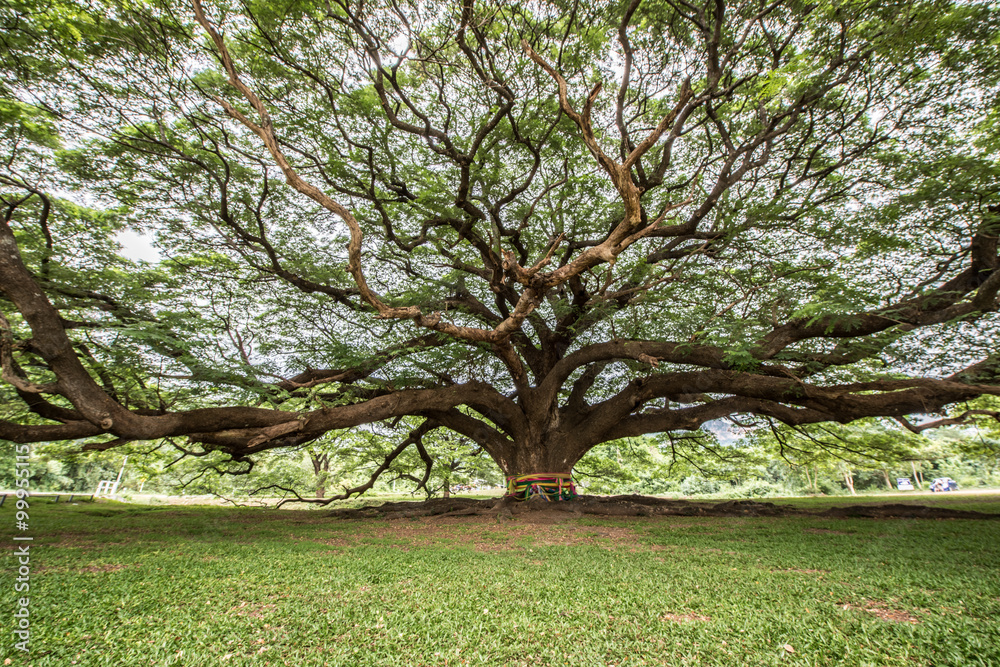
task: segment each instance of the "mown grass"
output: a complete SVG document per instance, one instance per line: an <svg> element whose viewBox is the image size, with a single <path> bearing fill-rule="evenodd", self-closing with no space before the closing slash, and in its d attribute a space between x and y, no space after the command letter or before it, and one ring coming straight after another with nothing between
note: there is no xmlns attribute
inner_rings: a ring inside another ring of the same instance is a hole
<svg viewBox="0 0 1000 667"><path fill-rule="evenodd" d="M42 502L32 505L31 656L18 654L8 633L0 651L14 665L51 666L480 665L1000 665L1000 521L824 519L814 517L713 519L686 517L604 520L587 518L545 523L485 518L351 521L327 518L323 512L197 507L139 507L108 503L71 505ZM13 559L8 559L3 612L9 623L14 609ZM13 509L8 502L0 511L5 542L13 545ZM979 496L976 502L1000 513L1000 498Z"/></svg>
<svg viewBox="0 0 1000 667"><path fill-rule="evenodd" d="M813 496L807 497L763 499L764 502L773 502L780 505L789 505L812 511L821 511L832 507L852 505L871 505L894 504L923 505L942 508L990 513L1000 512L1000 491L990 490L980 491L963 491L931 493L927 491L903 492L884 492L872 495L856 496Z"/></svg>

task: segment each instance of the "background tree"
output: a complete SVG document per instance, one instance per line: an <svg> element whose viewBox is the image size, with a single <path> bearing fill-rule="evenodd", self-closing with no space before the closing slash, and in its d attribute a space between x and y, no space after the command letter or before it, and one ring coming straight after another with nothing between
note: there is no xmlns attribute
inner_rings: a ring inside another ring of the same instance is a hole
<svg viewBox="0 0 1000 667"><path fill-rule="evenodd" d="M893 476L911 467L911 462L926 457L926 451L931 443L924 437L906 431L897 424L887 424L879 420L863 420L847 426L819 424L793 428L782 426L759 430L753 437L760 446L778 456L792 466L801 469L813 491L818 491L818 478L834 469L851 493L855 493L855 472L868 471L877 475L881 487L891 490L896 488Z"/></svg>
<svg viewBox="0 0 1000 667"><path fill-rule="evenodd" d="M692 430L723 417L757 414L794 426L926 413L1000 391L996 345L998 293L998 12L991 4L941 1L847 2L673 1L501 3L442 2L122 3L4 5L0 271L4 416L0 437L17 442L79 440L92 450L169 437L195 456L226 456L241 471L262 451L308 444L335 430L376 423L400 433L375 475L434 430L452 431L480 446L507 475L567 471L599 444L650 433ZM122 258L115 235L124 229L152 237L163 261L151 266Z"/></svg>

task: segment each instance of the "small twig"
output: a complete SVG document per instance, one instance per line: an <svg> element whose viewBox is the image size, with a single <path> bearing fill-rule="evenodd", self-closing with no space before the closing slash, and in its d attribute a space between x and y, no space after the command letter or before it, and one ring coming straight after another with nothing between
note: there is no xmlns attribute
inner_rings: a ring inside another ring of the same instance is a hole
<svg viewBox="0 0 1000 667"><path fill-rule="evenodd" d="M267 504L263 502L255 505L247 504L242 504L221 494L213 492L209 494L226 502L232 503L236 507L257 507L266 508Z"/></svg>
<svg viewBox="0 0 1000 667"><path fill-rule="evenodd" d="M956 417L942 419L917 425L912 424L904 417L897 417L896 421L913 433L919 434L926 430L938 428L946 426L964 424L968 423L970 417L975 416L988 416L1000 421L1000 411L976 409L974 410L968 410Z"/></svg>

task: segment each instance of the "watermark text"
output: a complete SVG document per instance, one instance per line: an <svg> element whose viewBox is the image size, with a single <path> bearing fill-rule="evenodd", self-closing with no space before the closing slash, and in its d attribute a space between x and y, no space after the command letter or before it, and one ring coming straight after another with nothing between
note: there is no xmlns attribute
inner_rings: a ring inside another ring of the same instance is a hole
<svg viewBox="0 0 1000 667"><path fill-rule="evenodd" d="M14 584L14 590L17 594L14 612L15 628L13 632L15 649L26 652L29 650L30 631L30 614L29 610L30 598L26 595L30 590L30 543L34 539L29 534L29 503L30 491L29 486L30 470L29 466L30 444L18 444L16 448L15 477L16 490L15 533L13 539L15 543L14 557L17 561L16 566L17 574Z"/></svg>

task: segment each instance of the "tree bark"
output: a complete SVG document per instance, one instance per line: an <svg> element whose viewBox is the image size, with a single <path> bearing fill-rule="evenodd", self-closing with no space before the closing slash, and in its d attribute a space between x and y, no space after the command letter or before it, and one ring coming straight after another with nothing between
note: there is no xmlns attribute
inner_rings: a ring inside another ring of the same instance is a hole
<svg viewBox="0 0 1000 667"><path fill-rule="evenodd" d="M325 488L329 473L330 457L328 453L318 453L310 450L309 455L314 471L316 481L315 488L315 498L325 498Z"/></svg>
<svg viewBox="0 0 1000 667"><path fill-rule="evenodd" d="M922 480L921 476L916 469L915 462L911 460L911 468L913 472L914 477L914 481L918 489L922 490Z"/></svg>
<svg viewBox="0 0 1000 667"><path fill-rule="evenodd" d="M571 473L573 467L586 451L572 445L563 434L558 433L545 440L539 438L531 442L513 443L509 455L500 465L506 477L543 473Z"/></svg>

